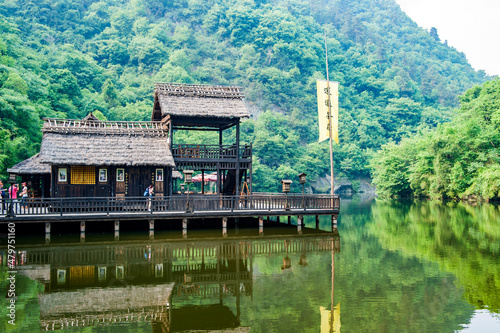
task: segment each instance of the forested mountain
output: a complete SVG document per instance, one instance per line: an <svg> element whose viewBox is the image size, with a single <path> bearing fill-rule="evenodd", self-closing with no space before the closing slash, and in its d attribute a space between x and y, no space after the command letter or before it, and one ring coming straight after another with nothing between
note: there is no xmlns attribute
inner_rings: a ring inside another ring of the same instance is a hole
<svg viewBox="0 0 500 333"><path fill-rule="evenodd" d="M328 143L317 143L316 79L326 78L324 36L326 31L329 59L330 79L340 82L339 146L333 148L336 176L352 179L370 178L368 163L374 151L390 141L397 142L423 128L450 120L451 109L458 106L458 96L467 89L490 79L481 71L474 71L463 54L441 42L436 31L428 32L420 28L404 14L394 0L135 0L5 0L0 4L0 175L5 175L6 168L38 152L41 136L40 129L42 117L82 118L91 111L108 120L148 120L153 106L153 82L199 83L241 86L253 115L242 127L243 141L254 143L254 190L277 190L282 178L296 179L298 172L307 172L309 181L313 182L329 173ZM199 141L202 133L189 137L181 132L176 139L183 141ZM325 190L315 186L314 191Z"/></svg>

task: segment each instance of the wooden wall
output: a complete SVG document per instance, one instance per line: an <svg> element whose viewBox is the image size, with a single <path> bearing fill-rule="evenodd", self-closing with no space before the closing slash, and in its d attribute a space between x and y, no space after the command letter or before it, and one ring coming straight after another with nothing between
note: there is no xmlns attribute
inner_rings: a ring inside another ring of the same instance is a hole
<svg viewBox="0 0 500 333"><path fill-rule="evenodd" d="M160 196L169 195L169 182L172 172L171 167L118 167L114 166L102 167L95 167L95 184L71 184L71 166L52 166L52 197L133 197L142 196L146 188L153 183L155 190L155 196Z"/></svg>

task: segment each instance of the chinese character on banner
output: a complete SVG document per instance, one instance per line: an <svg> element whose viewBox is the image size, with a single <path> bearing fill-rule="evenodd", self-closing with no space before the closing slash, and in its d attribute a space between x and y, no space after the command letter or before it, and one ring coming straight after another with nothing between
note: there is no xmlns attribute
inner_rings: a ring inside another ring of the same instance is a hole
<svg viewBox="0 0 500 333"><path fill-rule="evenodd" d="M319 138L318 142L320 142L330 138L330 123L331 125L332 138L337 144L339 143L338 138L338 82L328 82L324 80L317 80L318 115L319 127Z"/></svg>

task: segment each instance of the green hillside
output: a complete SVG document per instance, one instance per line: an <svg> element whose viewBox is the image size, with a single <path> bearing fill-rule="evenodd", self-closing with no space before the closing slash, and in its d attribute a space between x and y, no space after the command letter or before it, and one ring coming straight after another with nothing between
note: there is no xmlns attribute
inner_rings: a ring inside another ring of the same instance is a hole
<svg viewBox="0 0 500 333"><path fill-rule="evenodd" d="M451 110L458 106L458 96L468 89L489 79L483 71L475 72L467 62L465 55L446 45L434 30L432 34L420 28L403 13L393 0L278 0L274 1L226 0L101 0L4 0L0 6L0 175L5 175L6 168L38 152L41 138L40 127L42 117L82 118L91 111L108 120L148 120L153 106L153 82L201 83L242 86L253 117L242 125L243 141L254 143L254 189L258 191L277 191L282 178L296 179L298 172L307 172L310 184L329 173L328 142L317 143L316 79L325 79L324 34L326 30L329 58L330 79L340 82L340 145L334 147L335 176L354 180L370 178L369 159L382 145L412 135L422 128L435 126L450 119ZM179 133L178 140L199 142L204 132L189 136ZM315 185L314 192L325 190Z"/></svg>
<svg viewBox="0 0 500 333"><path fill-rule="evenodd" d="M411 138L404 139L400 144L388 143L372 161L374 173L374 181L380 194L388 196L420 196L434 198L457 199L469 198L489 200L500 200L500 79L497 78L470 89L461 97L461 106L451 122L439 125L436 129L421 132Z"/></svg>

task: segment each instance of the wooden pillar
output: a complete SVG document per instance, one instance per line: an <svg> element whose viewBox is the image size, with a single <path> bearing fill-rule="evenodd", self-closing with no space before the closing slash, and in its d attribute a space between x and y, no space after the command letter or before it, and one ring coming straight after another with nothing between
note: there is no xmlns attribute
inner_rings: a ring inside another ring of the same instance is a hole
<svg viewBox="0 0 500 333"><path fill-rule="evenodd" d="M337 229L337 217L336 215L332 215L331 217L332 231L338 230Z"/></svg>
<svg viewBox="0 0 500 333"><path fill-rule="evenodd" d="M264 220L262 216L259 216L259 235L263 236L263 232Z"/></svg>
<svg viewBox="0 0 500 333"><path fill-rule="evenodd" d="M298 217L297 215L297 231L299 235L302 235L303 218L303 216L299 215Z"/></svg>
<svg viewBox="0 0 500 333"><path fill-rule="evenodd" d="M119 240L119 236L120 224L119 220L115 220L114 223L114 240L117 241Z"/></svg>
<svg viewBox="0 0 500 333"><path fill-rule="evenodd" d="M51 233L50 235L51 229L51 224L50 222L46 222L45 225L45 243L48 244L50 243L51 237Z"/></svg>
<svg viewBox="0 0 500 333"><path fill-rule="evenodd" d="M204 178L205 180L204 174L204 170L202 170L202 185L201 183L202 190L202 194L205 194L205 186L204 182L205 184Z"/></svg>
<svg viewBox="0 0 500 333"><path fill-rule="evenodd" d="M86 226L84 221L81 221L80 224L80 241L81 243L85 242L85 234Z"/></svg>
<svg viewBox="0 0 500 333"><path fill-rule="evenodd" d="M252 160L251 162L252 154L250 157L250 161L249 166L250 164L249 177L249 191L251 195L252 193L252 180L253 182L252 178L253 174L252 173ZM250 146L251 148L251 145Z"/></svg>
<svg viewBox="0 0 500 333"><path fill-rule="evenodd" d="M276 222L279 223L280 223L280 216L277 216L276 218Z"/></svg>
<svg viewBox="0 0 500 333"><path fill-rule="evenodd" d="M227 217L223 217L222 220L222 231L223 237L227 237Z"/></svg>
<svg viewBox="0 0 500 333"><path fill-rule="evenodd" d="M236 161L236 180L235 195L239 197L240 191L240 156L239 150L240 138L240 128L239 119L236 125L236 156L237 154Z"/></svg>
<svg viewBox="0 0 500 333"><path fill-rule="evenodd" d="M315 218L315 225L316 229L319 229L319 215L316 215Z"/></svg>
<svg viewBox="0 0 500 333"><path fill-rule="evenodd" d="M220 164L221 163L217 162L217 178L216 189L217 195L221 196L220 195L221 181L221 177Z"/></svg>
<svg viewBox="0 0 500 333"><path fill-rule="evenodd" d="M290 215L286 218L288 218L288 223L287 221L288 225L291 225L291 216Z"/></svg>

